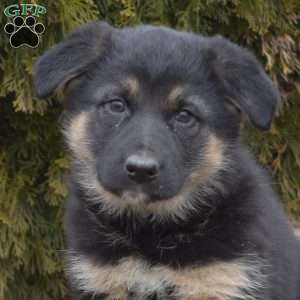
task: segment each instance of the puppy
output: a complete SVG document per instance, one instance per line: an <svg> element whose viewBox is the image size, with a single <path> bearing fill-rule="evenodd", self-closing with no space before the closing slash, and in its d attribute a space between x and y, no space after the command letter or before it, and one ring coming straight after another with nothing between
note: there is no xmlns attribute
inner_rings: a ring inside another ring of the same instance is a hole
<svg viewBox="0 0 300 300"><path fill-rule="evenodd" d="M279 97L278 91L251 53L219 36L209 38L161 27L139 26L132 28L116 29L105 23L95 22L82 27L43 55L36 65L35 86L37 96L41 98L48 96L58 89L63 88L67 103L64 133L73 156L73 164L70 176L70 192L66 216L68 247L67 268L74 299L197 300L300 300L300 248L266 176L240 141L240 116L244 116L258 129L269 130Z"/></svg>

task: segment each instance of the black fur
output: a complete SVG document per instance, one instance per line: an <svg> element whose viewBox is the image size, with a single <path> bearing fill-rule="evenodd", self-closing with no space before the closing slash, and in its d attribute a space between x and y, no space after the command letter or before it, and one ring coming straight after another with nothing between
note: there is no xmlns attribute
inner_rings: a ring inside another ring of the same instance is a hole
<svg viewBox="0 0 300 300"><path fill-rule="evenodd" d="M212 177L210 182L192 185L186 201L194 201L197 209L176 220L172 218L158 219L153 211L138 213L130 211L117 215L108 213L101 202L91 203L90 194L82 183L79 175L85 162L75 158L70 181L70 197L67 209L68 246L71 251L88 256L103 264L114 265L119 259L131 256L140 257L151 264L167 265L176 268L209 263L216 260L227 261L253 254L266 262L266 284L258 293L255 299L274 300L300 300L300 247L265 174L240 142L239 132L240 110L256 128L269 129L279 98L278 91L251 53L219 36L206 38L161 27L141 26L117 30L104 23L92 23L75 32L63 42L47 52L37 64L35 85L38 96L45 97L76 76L76 82L66 87L68 107L67 112L71 120L83 112L88 113L89 119L85 134L90 152L94 159L97 179L105 189L118 197L126 190L142 192L147 195L149 202L165 201L180 194L187 179L196 165L205 166L205 149L211 136L217 137L224 149L222 165L217 177ZM159 166L159 173L155 180L140 184L130 179L124 169L128 156L144 151L156 160ZM169 94L175 86L182 86L185 92L174 109L165 102ZM138 80L138 95L132 96L120 86L120 82L132 77ZM114 111L110 101L125 102L124 112ZM190 123L178 122L178 113L187 109ZM125 241L108 242L107 237L111 233L118 233ZM79 297L73 299L89 299L93 296ZM185 103L185 99L193 98L189 103Z"/></svg>

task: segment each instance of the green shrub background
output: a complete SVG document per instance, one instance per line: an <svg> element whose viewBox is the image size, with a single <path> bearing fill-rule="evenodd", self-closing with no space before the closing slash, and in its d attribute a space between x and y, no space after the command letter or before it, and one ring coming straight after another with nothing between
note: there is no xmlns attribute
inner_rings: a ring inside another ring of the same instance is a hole
<svg viewBox="0 0 300 300"><path fill-rule="evenodd" d="M39 101L34 98L32 88L32 67L38 56L46 49L63 38L69 31L90 20L106 20L116 26L132 25L142 23L161 24L179 29L190 30L206 35L220 33L237 43L253 50L264 65L266 70L280 87L283 99L279 114L270 132L266 133L258 133L252 128L246 127L247 139L262 164L269 167L274 177L274 188L280 193L286 209L293 218L300 220L300 60L299 56L300 42L300 0L115 0L58 0L56 1L33 1L47 7L47 14L39 19L46 27L40 46L35 49L24 47L16 49L11 48L3 28L8 19L2 12L0 18L0 168L0 300L10 300L29 299L34 300L59 299L67 299L68 291L63 269L64 240L63 223L64 204L67 194L65 179L69 164L69 160L59 129L59 122L63 104L57 100ZM14 1L1 0L1 11Z"/></svg>

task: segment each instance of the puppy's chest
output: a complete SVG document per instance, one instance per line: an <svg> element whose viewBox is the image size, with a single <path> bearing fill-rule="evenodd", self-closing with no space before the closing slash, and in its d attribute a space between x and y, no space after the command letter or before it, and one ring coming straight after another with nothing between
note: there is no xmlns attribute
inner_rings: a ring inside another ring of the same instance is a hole
<svg viewBox="0 0 300 300"><path fill-rule="evenodd" d="M248 261L245 259L238 259L228 262L216 261L203 265L196 265L177 269L161 264L152 265L143 259L138 257L131 256L122 258L113 264L105 264L97 262L86 256L82 255L70 257L69 266L70 276L79 289L86 292L96 294L108 294L107 300L133 300L137 299L142 300L184 299L189 300L214 300L237 299L255 299L254 295L260 287L262 277L260 275L260 266L257 261Z"/></svg>

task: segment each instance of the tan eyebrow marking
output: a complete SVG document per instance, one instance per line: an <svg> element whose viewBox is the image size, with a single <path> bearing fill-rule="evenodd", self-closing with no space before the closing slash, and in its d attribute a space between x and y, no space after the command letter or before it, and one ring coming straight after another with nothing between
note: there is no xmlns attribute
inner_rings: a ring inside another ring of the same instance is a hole
<svg viewBox="0 0 300 300"><path fill-rule="evenodd" d="M184 91L184 90L183 86L175 86L170 92L167 98L167 102L169 107L172 108L176 108L178 104L178 101L181 95L183 95Z"/></svg>
<svg viewBox="0 0 300 300"><path fill-rule="evenodd" d="M122 80L122 86L128 90L130 96L137 96L137 93L138 95L140 89L140 85L137 79L132 77L128 77L130 78L126 78L123 82Z"/></svg>

